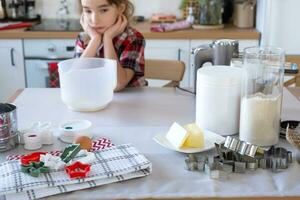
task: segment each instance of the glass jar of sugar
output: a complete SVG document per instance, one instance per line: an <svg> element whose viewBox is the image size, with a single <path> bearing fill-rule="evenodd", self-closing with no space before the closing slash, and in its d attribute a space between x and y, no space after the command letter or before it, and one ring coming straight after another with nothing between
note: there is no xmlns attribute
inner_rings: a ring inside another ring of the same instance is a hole
<svg viewBox="0 0 300 200"><path fill-rule="evenodd" d="M208 66L200 68L197 72L196 103L196 124L203 129L211 131L217 133L221 135L228 135L237 134L239 130L240 101L241 95L241 87L242 69L237 67L227 66L218 66Z"/></svg>
<svg viewBox="0 0 300 200"><path fill-rule="evenodd" d="M269 47L249 47L244 50L243 67L243 73L244 77L243 80L241 104L240 123L239 135L241 140L260 146L270 146L278 143L279 137L280 120L283 91L284 64L285 60L285 54L283 50L279 48Z"/></svg>

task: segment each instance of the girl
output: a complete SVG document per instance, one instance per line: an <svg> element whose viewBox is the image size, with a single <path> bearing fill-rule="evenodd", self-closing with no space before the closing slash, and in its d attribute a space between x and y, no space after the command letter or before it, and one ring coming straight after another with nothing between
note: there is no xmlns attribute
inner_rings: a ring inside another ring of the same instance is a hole
<svg viewBox="0 0 300 200"><path fill-rule="evenodd" d="M145 40L141 33L128 26L128 19L132 16L134 7L132 3L128 0L81 0L83 11L80 21L85 33L80 33L76 41L75 56L78 57L99 57L117 60L117 73L118 81L116 91L119 91L128 86L143 86L147 83L144 78L144 54Z"/></svg>

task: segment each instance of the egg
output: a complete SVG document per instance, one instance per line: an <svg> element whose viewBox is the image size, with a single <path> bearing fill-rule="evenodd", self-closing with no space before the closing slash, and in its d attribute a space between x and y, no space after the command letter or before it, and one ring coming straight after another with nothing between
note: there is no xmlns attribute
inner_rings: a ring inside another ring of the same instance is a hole
<svg viewBox="0 0 300 200"><path fill-rule="evenodd" d="M74 142L75 144L79 144L81 148L81 149L90 150L92 146L92 141L89 137L85 136L79 136L75 138Z"/></svg>

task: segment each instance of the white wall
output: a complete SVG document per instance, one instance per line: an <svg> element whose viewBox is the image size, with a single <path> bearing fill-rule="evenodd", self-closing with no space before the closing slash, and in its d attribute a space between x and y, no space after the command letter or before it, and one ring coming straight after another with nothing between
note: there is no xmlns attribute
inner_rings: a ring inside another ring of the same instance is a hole
<svg viewBox="0 0 300 200"><path fill-rule="evenodd" d="M300 14L299 10L300 6L300 0L259 0L258 5L259 6L258 11L257 20L261 22L257 24L257 28L262 32L262 38L261 45L265 46L268 45L273 46L277 46L285 49L287 54L291 54L300 55L300 39L299 35L300 31Z"/></svg>
<svg viewBox="0 0 300 200"><path fill-rule="evenodd" d="M52 1L44 0L36 0L36 12L42 15L42 18L57 18L57 11L59 8L60 4L60 0L50 0ZM67 17L70 18L79 18L80 8L80 4L79 6L80 0L67 0L70 13L71 14Z"/></svg>
<svg viewBox="0 0 300 200"><path fill-rule="evenodd" d="M179 8L181 0L132 0L136 8L135 16L136 15L142 15L148 18L154 13L161 13L163 12L165 14L174 14L178 17L181 17L181 14Z"/></svg>
<svg viewBox="0 0 300 200"><path fill-rule="evenodd" d="M135 15L142 15L148 18L154 13L159 13L174 14L178 16L179 18L181 15L179 8L178 10L181 0L132 0L135 6ZM58 14L56 14L60 4L60 0L53 0L49 1L45 0L36 0L36 9L38 13L42 14L43 19L44 18L56 18ZM79 6L80 0L68 0L68 2L70 13L69 18L79 18L80 14L80 4Z"/></svg>

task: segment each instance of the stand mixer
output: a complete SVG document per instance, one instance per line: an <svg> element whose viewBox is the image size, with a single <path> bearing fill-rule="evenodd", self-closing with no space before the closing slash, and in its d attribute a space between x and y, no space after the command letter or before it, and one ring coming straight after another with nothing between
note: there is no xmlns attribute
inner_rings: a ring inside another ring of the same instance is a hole
<svg viewBox="0 0 300 200"><path fill-rule="evenodd" d="M195 69L194 74L194 93L196 92L197 74L197 70L203 66L205 62L211 62L213 66L214 65L226 65L230 66L232 57L233 58L235 58L239 57L239 44L237 40L221 39L222 40L217 40L210 44L202 45L197 47L193 49L191 53L194 55L194 65Z"/></svg>

